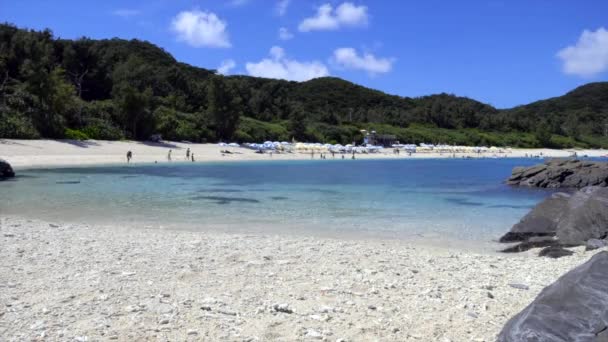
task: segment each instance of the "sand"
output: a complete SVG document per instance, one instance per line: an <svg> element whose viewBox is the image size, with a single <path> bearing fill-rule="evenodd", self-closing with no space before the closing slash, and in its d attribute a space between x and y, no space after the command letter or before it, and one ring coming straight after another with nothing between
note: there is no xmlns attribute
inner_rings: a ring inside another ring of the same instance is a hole
<svg viewBox="0 0 608 342"><path fill-rule="evenodd" d="M185 155L187 147L191 149L197 162L251 160L284 160L311 159L311 153L259 154L252 150L244 148L229 148L221 147L215 144L195 144L171 142L161 143L148 143L129 141L99 141L45 140L16 140L0 139L0 158L6 159L16 169L44 167L79 166L86 165L126 163L126 151L133 151L133 163L166 163L168 151L172 150L172 161L186 161ZM513 149L508 153L486 153L481 155L460 153L456 157L523 157L527 155L541 155L551 157L569 157L575 150L527 149ZM410 156L402 152L399 156L392 154L392 149L388 149L384 153L368 154L357 154L356 159L393 159L416 158L448 158L453 155L449 153L416 153ZM576 150L579 155L586 155L595 157L608 156L608 150ZM222 155L220 151L227 149L235 153ZM315 153L315 158L319 158L319 153Z"/></svg>
<svg viewBox="0 0 608 342"><path fill-rule="evenodd" d="M151 229L139 225L98 227L85 223L47 222L3 215L0 210L0 341L51 340L95 341L99 340L296 341L493 341L507 320L526 306L541 290L567 271L589 259L594 253L575 248L575 255L555 260L536 257L537 249L516 255L423 245L401 240L360 239L254 234L231 234L207 231L198 232ZM266 160L271 157L236 148L239 154L222 157L217 145L175 144L160 146L131 142L74 142L1 140L0 154L18 169L48 166L88 165L124 162L125 150L133 150L135 162L165 162L168 149L174 149L173 160L183 157L185 148L190 147L199 161ZM512 150L511 157L540 153L540 150ZM309 159L307 155L273 155L273 159ZM548 156L568 156L568 151L542 150ZM359 156L363 158L400 158L391 154ZM591 156L605 155L605 151L578 151ZM443 156L429 154L418 158Z"/></svg>
<svg viewBox="0 0 608 342"><path fill-rule="evenodd" d="M555 260L533 256L534 251L514 256L415 246L403 241L353 240L137 229L118 227L96 227L85 224L58 224L12 217L1 217L0 225L0 339L6 341L39 340L114 340L125 341L155 339L165 340L248 341L492 341L508 319L526 306L542 289L568 270L590 258L594 253L575 248L575 255Z"/></svg>

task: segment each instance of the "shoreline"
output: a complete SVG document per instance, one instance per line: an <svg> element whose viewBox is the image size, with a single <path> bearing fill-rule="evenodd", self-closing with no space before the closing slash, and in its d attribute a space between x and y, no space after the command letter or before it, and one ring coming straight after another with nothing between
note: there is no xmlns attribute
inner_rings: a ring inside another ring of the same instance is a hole
<svg viewBox="0 0 608 342"><path fill-rule="evenodd" d="M0 158L4 158L17 170L40 168L53 168L83 166L114 165L126 165L126 151L133 151L132 165L152 163L167 164L167 155L169 150L173 150L172 158L174 162L190 163L185 158L185 149L190 148L195 157L196 163L207 162L228 162L257 160L261 161L280 160L311 160L310 153L259 154L252 150L244 148L237 148L221 147L215 144L196 144L172 142L155 143L128 141L97 141L45 140L22 140L0 139ZM457 153L455 158L523 158L527 155L541 155L546 158L557 157L569 157L575 151L581 156L586 155L590 157L608 157L608 150L563 150L541 149L513 149L506 153L489 152L480 155L475 153ZM391 148L386 152L370 154L357 154L356 159L369 160L388 159L392 160L407 159L425 159L452 158L452 153L427 152L415 153L410 156L403 152L399 155L394 155ZM229 150L235 153L222 155L220 150ZM319 153L315 152L315 159L318 159Z"/></svg>
<svg viewBox="0 0 608 342"><path fill-rule="evenodd" d="M367 240L339 240L324 238L163 230L82 224L62 224L3 215L0 219L0 241L7 247L0 249L0 336L8 340L38 339L127 340L156 338L178 340L220 339L241 341L286 340L423 340L455 341L466 340L493 340L507 320L522 309L544 288L564 273L605 248L590 253L576 247L574 256L557 259L537 258L534 250L513 256L494 255L394 242ZM528 289L516 288L509 284L523 284Z"/></svg>

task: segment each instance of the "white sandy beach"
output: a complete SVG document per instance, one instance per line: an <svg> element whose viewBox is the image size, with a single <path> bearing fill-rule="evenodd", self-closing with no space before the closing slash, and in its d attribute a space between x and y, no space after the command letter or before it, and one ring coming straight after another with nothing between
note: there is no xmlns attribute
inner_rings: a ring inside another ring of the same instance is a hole
<svg viewBox="0 0 608 342"><path fill-rule="evenodd" d="M574 256L554 260L532 256L536 251L518 255L478 254L470 252L417 246L401 241L363 241L138 229L50 223L2 216L0 225L0 339L6 341L41 340L70 340L85 341L108 340L131 341L135 340L274 341L493 341L505 322L529 303L539 292L565 272L591 257L594 253L576 249Z"/></svg>
<svg viewBox="0 0 608 342"><path fill-rule="evenodd" d="M176 231L123 226L97 227L84 222L79 224L40 221L21 217L9 217L0 213L0 341L38 340L117 341L149 340L258 341L492 341L507 320L526 306L546 286L570 269L582 263L596 253L574 248L575 255L555 260L536 257L537 250L511 255L423 245L405 241L339 239L301 236ZM241 153L222 156L218 145L172 143L162 146L130 142L79 142L0 140L0 157L8 160L17 169L54 166L124 163L126 150L134 151L134 162L166 162L167 151L172 148L174 161L185 160L185 149L189 147L199 162L233 160L270 160L270 155L260 155L245 149L232 149ZM557 157L570 155L571 151L541 150L512 150L507 157L523 157L526 153ZM273 159L310 159L308 154L274 154ZM408 158L388 153L356 156L360 158ZM603 156L607 151L577 151L579 155ZM412 158L436 158L449 156L429 153Z"/></svg>
<svg viewBox="0 0 608 342"><path fill-rule="evenodd" d="M196 162L215 161L258 160L283 160L311 159L310 153L259 154L252 150L244 148L231 148L221 147L215 144L197 144L170 142L160 144L129 141L92 141L46 140L18 140L0 139L0 158L4 158L16 169L43 167L50 166L54 167L69 166L126 163L126 151L133 151L133 163L152 163L156 161L160 163L167 162L168 151L172 150L172 161L186 161L185 155L187 147L194 153ZM547 157L569 157L574 152L581 156L600 157L608 155L608 150L563 150L541 149L513 149L508 153L487 153L479 155L474 153L458 153L455 157L522 157L541 154ZM357 154L355 158L364 159L434 158L449 158L453 156L449 153L415 153L409 156L405 153L395 156L390 148L383 153L365 154ZM222 155L220 151L227 149L235 153ZM315 158L319 158L320 154L316 153Z"/></svg>

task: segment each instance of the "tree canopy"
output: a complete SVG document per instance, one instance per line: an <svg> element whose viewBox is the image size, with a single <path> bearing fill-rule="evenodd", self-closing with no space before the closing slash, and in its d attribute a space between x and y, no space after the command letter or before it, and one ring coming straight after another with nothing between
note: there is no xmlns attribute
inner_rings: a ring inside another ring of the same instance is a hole
<svg viewBox="0 0 608 342"><path fill-rule="evenodd" d="M165 139L205 142L209 141L312 140L327 142L351 143L361 138L359 130L366 129L394 135L403 143L429 142L479 145L608 147L608 83L593 83L578 88L562 96L509 109L501 110L474 100L449 94L441 94L412 98L390 95L334 77L317 78L304 83L245 76L222 76L211 70L180 63L164 50L146 41L117 39L95 40L84 38L74 40L56 39L50 30L40 31L25 30L3 23L0 27L0 138L38 138L147 139L153 134L162 134Z"/></svg>

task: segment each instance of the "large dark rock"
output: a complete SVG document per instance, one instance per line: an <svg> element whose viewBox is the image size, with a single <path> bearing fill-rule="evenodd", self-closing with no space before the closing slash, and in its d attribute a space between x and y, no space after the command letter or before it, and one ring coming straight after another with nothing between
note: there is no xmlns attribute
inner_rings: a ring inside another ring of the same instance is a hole
<svg viewBox="0 0 608 342"><path fill-rule="evenodd" d="M556 193L546 199L537 205L525 216L518 223L514 225L508 233L501 237L499 241L503 243L525 241L531 237L544 236L554 236L557 230L557 226L568 205L570 195L565 193Z"/></svg>
<svg viewBox="0 0 608 342"><path fill-rule="evenodd" d="M531 167L517 167L513 169L512 175L506 182L508 185L547 188L581 188L589 186L595 186L608 187L608 162L583 161L574 159L553 159L547 161L543 164L536 165Z"/></svg>
<svg viewBox="0 0 608 342"><path fill-rule="evenodd" d="M574 254L575 253L571 251L564 248L560 246L550 246L545 248L544 248L540 251L538 255L542 257L546 257L553 258L555 259Z"/></svg>
<svg viewBox="0 0 608 342"><path fill-rule="evenodd" d="M608 326L608 252L600 252L584 264L577 267L559 278L556 282L542 290L535 300L522 311L509 320L502 330L497 339L501 342L509 342L532 341L541 342L574 341L599 341Z"/></svg>
<svg viewBox="0 0 608 342"><path fill-rule="evenodd" d="M2 159L0 159L0 179L10 178L15 176L15 174L10 164L6 161Z"/></svg>
<svg viewBox="0 0 608 342"><path fill-rule="evenodd" d="M518 252L537 247L566 246L574 246L585 245L589 241L595 239L604 241L608 236L608 188L598 187L586 187L572 194L556 193L536 206L518 223L513 226L510 232L501 237L499 241L504 243L521 242L517 245L506 248L502 252Z"/></svg>
<svg viewBox="0 0 608 342"><path fill-rule="evenodd" d="M556 235L561 244L570 245L583 245L590 239L605 239L608 235L608 188L592 187L588 187L582 189L574 194L568 199L567 206L559 219L557 226Z"/></svg>

